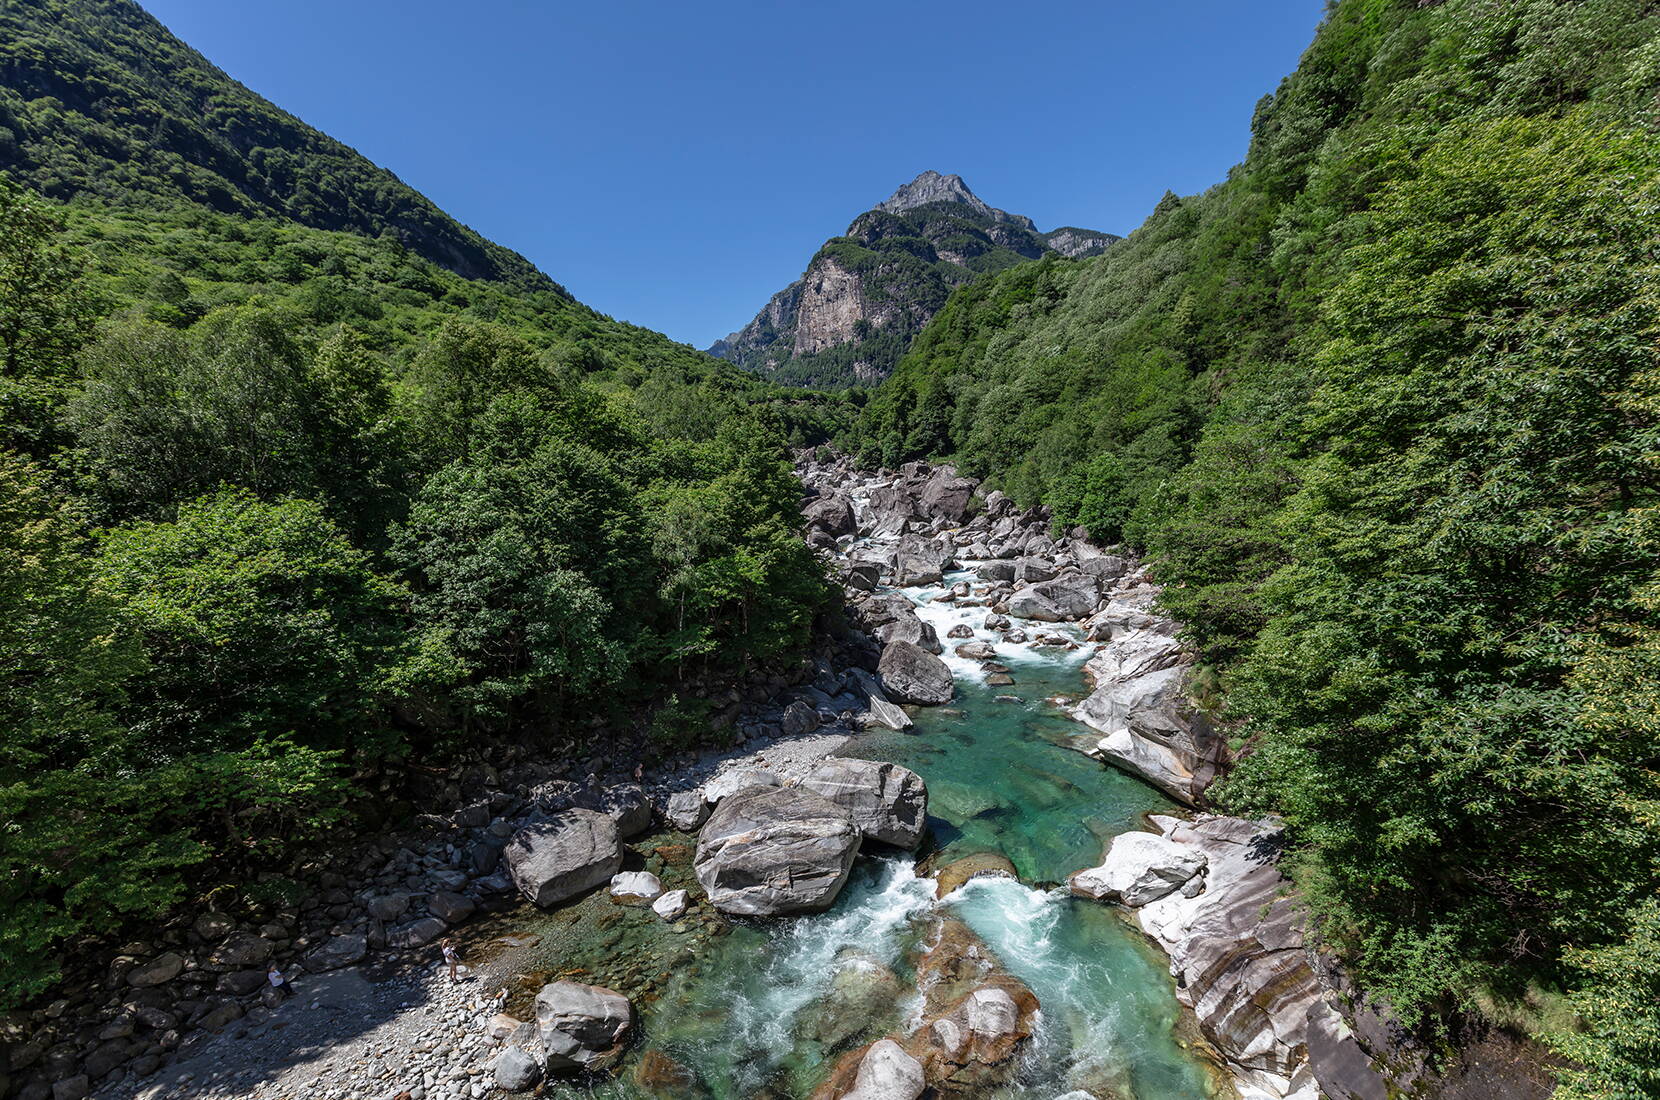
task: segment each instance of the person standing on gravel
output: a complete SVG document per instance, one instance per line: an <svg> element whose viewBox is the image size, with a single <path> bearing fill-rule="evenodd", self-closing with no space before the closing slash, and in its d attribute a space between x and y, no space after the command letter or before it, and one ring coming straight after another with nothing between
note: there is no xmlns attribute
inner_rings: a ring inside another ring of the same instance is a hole
<svg viewBox="0 0 1660 1100"><path fill-rule="evenodd" d="M286 977L274 961L267 969L267 980L270 988L275 991L276 998L285 998L291 994L291 989L288 984Z"/></svg>
<svg viewBox="0 0 1660 1100"><path fill-rule="evenodd" d="M448 964L449 972L449 979L452 984L458 981L457 971L458 967L458 953L453 938L446 937L441 943L443 959Z"/></svg>

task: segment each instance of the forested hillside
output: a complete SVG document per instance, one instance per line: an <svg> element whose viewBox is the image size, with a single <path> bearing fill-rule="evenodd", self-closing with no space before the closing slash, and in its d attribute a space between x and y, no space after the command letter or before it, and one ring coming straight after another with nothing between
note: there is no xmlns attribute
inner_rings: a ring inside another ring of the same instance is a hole
<svg viewBox="0 0 1660 1100"><path fill-rule="evenodd" d="M1256 111L1247 160L1203 195L1164 198L1143 227L1097 260L1031 262L957 290L869 404L858 438L871 461L941 456L1105 540L1124 540L1149 552L1169 606L1222 677L1241 761L1223 790L1229 808L1286 815L1301 889L1364 989L1387 997L1405 1022L1428 1028L1466 1012L1553 1030L1559 1049L1589 1068L1567 1071L1565 1097L1660 1095L1660 966L1652 949L1660 922L1660 740L1654 705L1660 464L1660 8L1648 0L1339 0L1296 70Z"/></svg>
<svg viewBox="0 0 1660 1100"><path fill-rule="evenodd" d="M799 535L798 491L785 446L823 438L840 414L837 403L779 390L688 347L589 311L517 256L470 233L386 173L235 85L128 2L0 5L0 149L12 181L0 180L0 729L0 1000L15 1001L49 986L63 945L156 915L211 885L281 894L284 869L337 823L361 827L398 812L396 775L500 736L532 740L546 754L594 752L645 734L648 751L675 752L714 731L702 687L799 657L829 589Z"/></svg>

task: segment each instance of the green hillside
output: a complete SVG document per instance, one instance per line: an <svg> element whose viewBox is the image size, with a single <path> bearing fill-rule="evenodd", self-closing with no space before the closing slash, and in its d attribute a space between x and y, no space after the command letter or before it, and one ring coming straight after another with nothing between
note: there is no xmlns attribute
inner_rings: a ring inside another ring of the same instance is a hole
<svg viewBox="0 0 1660 1100"><path fill-rule="evenodd" d="M1595 1068L1568 1076L1571 1097L1655 1096L1660 969L1631 945L1654 942L1660 882L1654 656L1660 362L1660 11L1644 1L1340 0L1292 76L1256 110L1247 160L1205 194L1165 198L1142 227L1099 259L1027 263L957 290L870 402L857 439L871 461L941 455L1106 540L1126 540L1150 554L1167 603L1221 674L1242 760L1224 789L1230 809L1283 812L1292 828L1298 881L1359 980L1416 1025L1481 1011L1539 1024L1562 989L1588 1026L1556 1041Z"/></svg>
<svg viewBox="0 0 1660 1100"><path fill-rule="evenodd" d="M819 440L845 420L840 403L776 388L730 365L582 306L520 257L469 232L386 172L236 85L129 2L0 4L0 11L0 311L0 821L0 1002L49 989L64 944L154 917L213 886L276 899L286 871L336 825L362 826L401 812L405 771L513 739L552 759L668 755L724 733L708 697L737 677L797 662L830 591L799 535L798 489L785 447Z"/></svg>

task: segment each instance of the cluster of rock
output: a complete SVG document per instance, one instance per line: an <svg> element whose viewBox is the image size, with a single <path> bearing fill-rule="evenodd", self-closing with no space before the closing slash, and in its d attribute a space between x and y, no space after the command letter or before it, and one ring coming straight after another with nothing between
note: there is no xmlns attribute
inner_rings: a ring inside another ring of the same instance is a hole
<svg viewBox="0 0 1660 1100"><path fill-rule="evenodd" d="M1134 832L1115 837L1101 865L1070 877L1073 892L1132 908L1141 927L1169 956L1179 999L1189 1007L1246 1086L1246 1095L1294 1100L1386 1100L1389 1092L1333 1003L1306 946L1300 916L1278 868L1281 828L1272 820L1255 821L1206 814L1189 821L1154 815L1159 833Z"/></svg>
<svg viewBox="0 0 1660 1100"><path fill-rule="evenodd" d="M611 1067L621 1058L635 1017L628 999L610 989L567 981L545 984L534 999L534 1021L521 1021L502 1013L491 1022L491 1029L504 1045L492 1067L495 1084L510 1093L534 1089L546 1076L571 1071L600 1071Z"/></svg>
<svg viewBox="0 0 1660 1100"><path fill-rule="evenodd" d="M1014 1086L1019 1057L1036 1029L1039 1007L1037 996L1022 982L1007 972L992 952L961 921L938 916L915 968L921 1004L908 1031L877 1040L842 1057L812 1100L915 1100L924 1095L988 1095Z"/></svg>
<svg viewBox="0 0 1660 1100"><path fill-rule="evenodd" d="M939 656L945 647L902 595L874 591L880 586L942 585L953 570L971 569L976 581L960 583L942 597L960 606L985 605L985 626L1009 643L1070 645L1071 639L1031 624L1069 624L1097 649L1085 666L1093 688L1072 715L1101 734L1091 754L1147 781L1183 803L1196 806L1228 760L1225 741L1192 698L1192 656L1179 644L1179 626L1155 611L1159 590L1128 556L1092 545L1080 529L1052 538L1046 511L1019 512L1009 499L945 468L913 463L894 471L858 472L844 459L804 464L810 543L839 553L854 624L881 645L880 680L890 695L917 702L945 701L913 687L921 669L950 676ZM1163 833L1131 833L1115 838L1101 865L1072 876L1073 892L1133 909L1146 932L1169 954L1180 997L1235 1071L1246 1096L1312 1100L1322 1092L1340 1100L1383 1100L1382 1082L1347 1027L1303 942L1300 922L1276 865L1279 850L1273 824L1204 815L1191 824L1158 817ZM823 1097L911 1096L927 1062L913 1038L873 1044L840 1064ZM969 641L955 655L980 661L991 683L1009 683L990 646Z"/></svg>

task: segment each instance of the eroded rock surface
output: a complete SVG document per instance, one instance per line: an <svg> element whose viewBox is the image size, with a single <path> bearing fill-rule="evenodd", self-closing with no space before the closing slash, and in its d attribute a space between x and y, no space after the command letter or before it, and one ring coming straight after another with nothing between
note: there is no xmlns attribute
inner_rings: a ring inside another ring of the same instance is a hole
<svg viewBox="0 0 1660 1100"><path fill-rule="evenodd" d="M765 916L828 908L846 882L862 836L849 811L812 791L797 787L748 788L723 799L700 830L694 870L715 908L734 915Z"/></svg>

